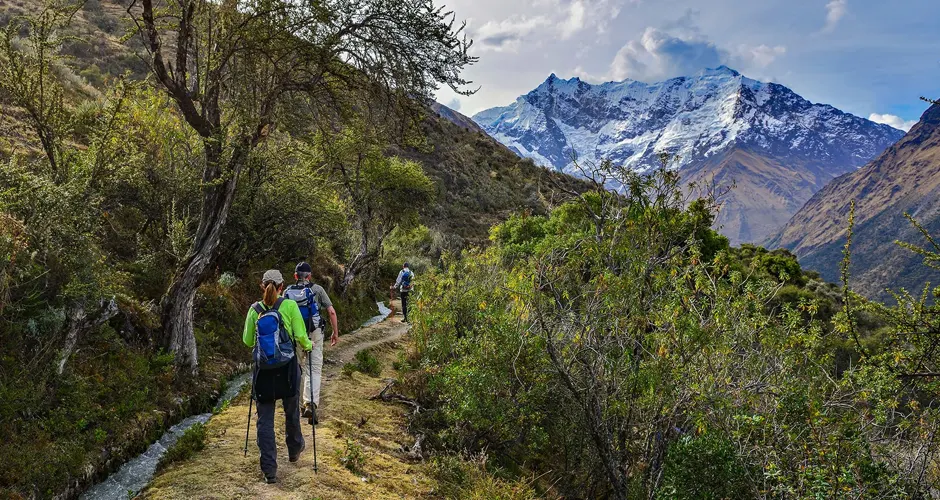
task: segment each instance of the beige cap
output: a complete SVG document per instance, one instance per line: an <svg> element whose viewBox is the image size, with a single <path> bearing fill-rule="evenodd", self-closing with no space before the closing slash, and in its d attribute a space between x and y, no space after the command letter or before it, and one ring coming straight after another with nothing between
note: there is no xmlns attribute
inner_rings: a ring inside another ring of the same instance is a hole
<svg viewBox="0 0 940 500"><path fill-rule="evenodd" d="M275 269L270 269L265 272L262 279L262 283L273 282L278 285L282 284L285 281L280 271Z"/></svg>

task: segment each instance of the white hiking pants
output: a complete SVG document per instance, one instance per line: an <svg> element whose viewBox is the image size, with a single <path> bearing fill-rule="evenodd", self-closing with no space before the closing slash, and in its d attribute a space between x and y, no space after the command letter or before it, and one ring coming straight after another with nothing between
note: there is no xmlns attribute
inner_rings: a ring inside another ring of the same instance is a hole
<svg viewBox="0 0 940 500"><path fill-rule="evenodd" d="M313 347L311 353L308 355L312 357L312 366L307 353L302 351L299 358L302 372L301 399L304 405L311 403L311 384L312 386L312 402L319 406L321 380L322 376L323 354L324 341L323 336L322 329L318 328L310 334Z"/></svg>

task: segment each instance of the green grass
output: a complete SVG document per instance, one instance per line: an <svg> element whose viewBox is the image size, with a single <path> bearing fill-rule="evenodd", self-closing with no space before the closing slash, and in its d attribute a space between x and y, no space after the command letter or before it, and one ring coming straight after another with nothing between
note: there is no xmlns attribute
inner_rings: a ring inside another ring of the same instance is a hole
<svg viewBox="0 0 940 500"><path fill-rule="evenodd" d="M161 470L174 463L189 459L196 453L204 449L207 441L207 432L205 424L201 423L196 423L184 432L173 446L169 448L160 460L157 469Z"/></svg>
<svg viewBox="0 0 940 500"><path fill-rule="evenodd" d="M442 498L447 498L465 500L478 500L494 498L510 500L526 500L535 499L540 497L528 480L502 478L488 470L487 461L482 455L474 460L468 460L455 455L443 454L433 457L430 461L430 474L438 483L438 492Z"/></svg>

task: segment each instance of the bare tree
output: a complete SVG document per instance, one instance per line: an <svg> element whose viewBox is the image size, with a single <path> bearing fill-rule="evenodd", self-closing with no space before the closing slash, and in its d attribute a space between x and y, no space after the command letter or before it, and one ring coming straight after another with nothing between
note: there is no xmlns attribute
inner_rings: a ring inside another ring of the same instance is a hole
<svg viewBox="0 0 940 500"><path fill-rule="evenodd" d="M194 370L198 364L193 325L193 303L196 290L211 267L230 210L239 176L253 150L275 126L300 109L311 112L302 120L318 120L340 109L339 98L343 93L367 89L385 96L424 98L440 83L466 94L469 82L458 76L462 69L476 60L466 52L470 44L462 34L463 26L455 26L452 14L434 6L432 0L259 0L239 1L179 0L157 3L153 0L142 0L142 9L136 9L136 0L127 9L133 15L150 55L151 70L157 81L175 102L186 121L202 138L205 158L202 176L202 206L191 248L181 263L163 301L164 345L176 354L177 364ZM310 107L291 106L295 98L310 103Z"/></svg>

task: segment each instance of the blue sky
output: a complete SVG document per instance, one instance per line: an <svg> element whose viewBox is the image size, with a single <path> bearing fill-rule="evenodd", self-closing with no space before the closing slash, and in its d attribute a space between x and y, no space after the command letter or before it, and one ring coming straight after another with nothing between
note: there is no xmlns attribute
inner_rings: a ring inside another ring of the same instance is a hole
<svg viewBox="0 0 940 500"><path fill-rule="evenodd" d="M902 128L909 127L928 105L917 98L922 95L940 98L940 26L937 16L937 0L467 0L439 0L460 19L467 20L467 32L475 42L472 51L481 60L463 74L482 88L473 96L463 97L442 88L436 98L468 115L487 108L511 103L516 97L531 90L553 72L564 78L577 76L591 83L628 78L650 82L691 74L701 69L724 64L752 78L784 84L811 101L831 104L843 110Z"/></svg>

